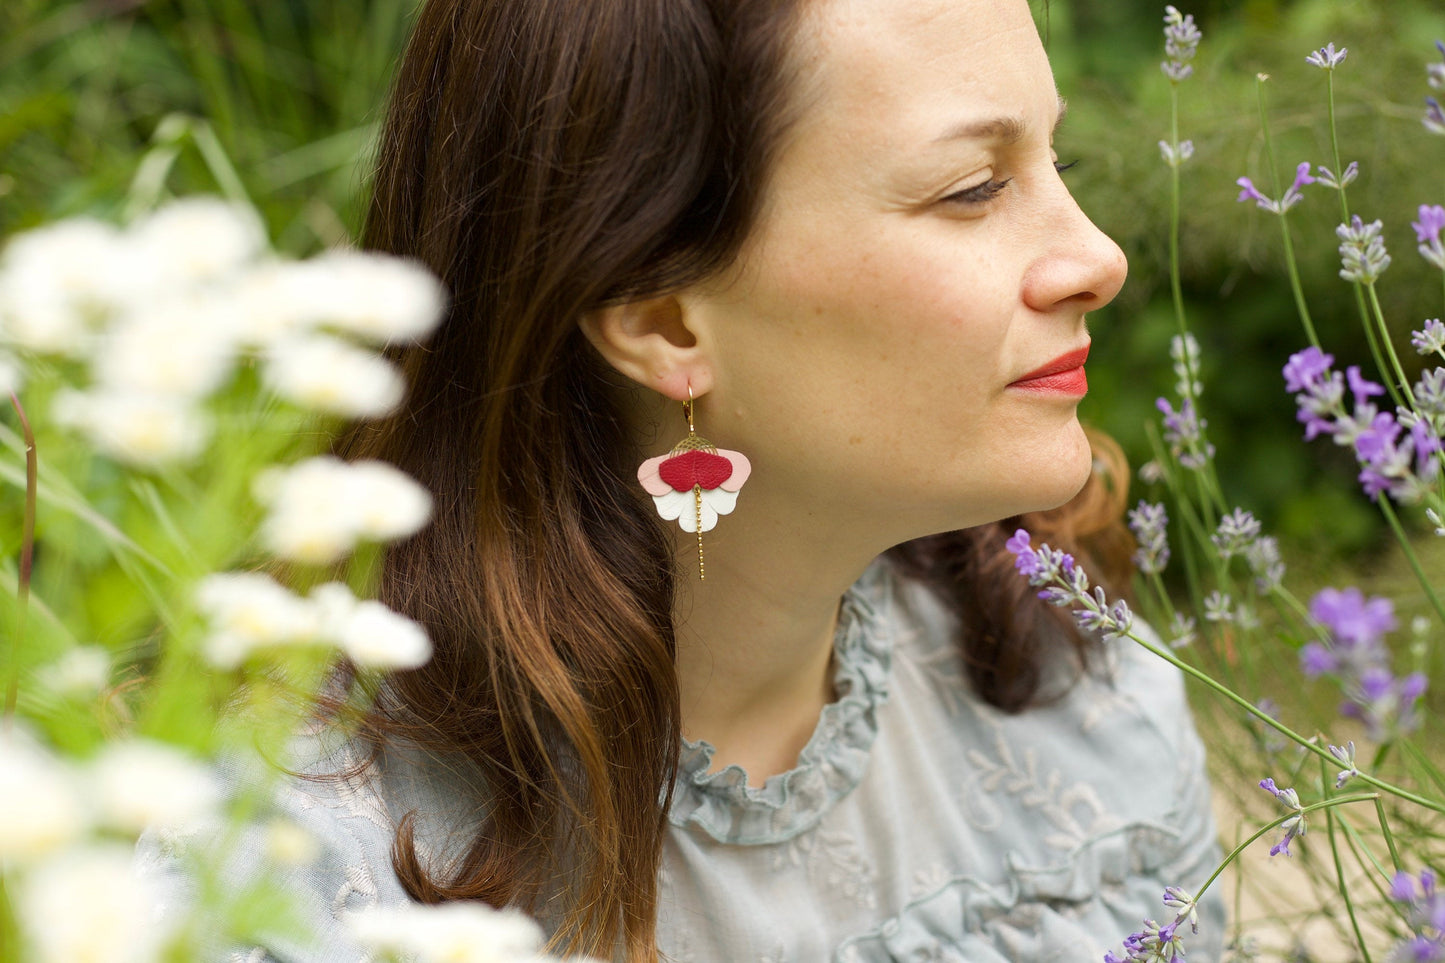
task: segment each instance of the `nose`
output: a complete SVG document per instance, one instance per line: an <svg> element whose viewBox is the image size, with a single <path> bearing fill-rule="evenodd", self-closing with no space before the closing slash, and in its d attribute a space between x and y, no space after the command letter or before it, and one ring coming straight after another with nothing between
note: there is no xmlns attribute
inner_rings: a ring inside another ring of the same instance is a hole
<svg viewBox="0 0 1445 963"><path fill-rule="evenodd" d="M1023 298L1030 307L1041 312L1049 312L1071 305L1081 312L1094 310L1112 301L1121 289L1127 274L1127 259L1119 246L1087 217L1066 189L1061 189L1048 204L1049 209L1037 221L1041 253L1027 269L1023 283Z"/></svg>

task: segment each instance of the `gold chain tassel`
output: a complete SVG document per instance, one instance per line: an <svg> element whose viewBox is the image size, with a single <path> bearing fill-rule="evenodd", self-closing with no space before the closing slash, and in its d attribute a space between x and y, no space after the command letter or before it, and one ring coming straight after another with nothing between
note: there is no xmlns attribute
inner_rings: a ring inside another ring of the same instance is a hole
<svg viewBox="0 0 1445 963"><path fill-rule="evenodd" d="M702 519L702 497L700 485L694 485L695 507L696 512L695 519L698 544L699 576L700 580L705 580L705 573L703 547L703 535L701 523Z"/></svg>

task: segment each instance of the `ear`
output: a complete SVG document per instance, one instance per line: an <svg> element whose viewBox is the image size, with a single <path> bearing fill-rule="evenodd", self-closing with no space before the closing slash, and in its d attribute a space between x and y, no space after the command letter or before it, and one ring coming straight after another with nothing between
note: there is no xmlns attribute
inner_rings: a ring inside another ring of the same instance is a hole
<svg viewBox="0 0 1445 963"><path fill-rule="evenodd" d="M681 299L668 295L599 309L584 314L578 323L584 336L612 367L639 384L677 401L687 400L690 387L694 396L700 396L712 388L711 370L697 336L690 327L688 312Z"/></svg>

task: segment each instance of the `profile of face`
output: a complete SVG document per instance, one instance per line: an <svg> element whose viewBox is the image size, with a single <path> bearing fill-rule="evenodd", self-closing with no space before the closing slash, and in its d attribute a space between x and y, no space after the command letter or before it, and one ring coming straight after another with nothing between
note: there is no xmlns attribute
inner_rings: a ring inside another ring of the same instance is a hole
<svg viewBox="0 0 1445 963"><path fill-rule="evenodd" d="M824 518L881 512L898 524L900 539L1060 505L1080 488L1090 471L1090 450L1075 413L1083 389L1077 374L1020 384L1020 379L1089 344L1084 315L1115 297L1127 269L1122 251L1084 216L1060 178L1051 144L1062 105L1026 0L819 0L806 11L797 40L797 117L774 165L759 219L733 267L680 299L697 346L686 376L705 397L699 407L708 433L719 443L747 452L755 467L751 496L764 487Z"/></svg>

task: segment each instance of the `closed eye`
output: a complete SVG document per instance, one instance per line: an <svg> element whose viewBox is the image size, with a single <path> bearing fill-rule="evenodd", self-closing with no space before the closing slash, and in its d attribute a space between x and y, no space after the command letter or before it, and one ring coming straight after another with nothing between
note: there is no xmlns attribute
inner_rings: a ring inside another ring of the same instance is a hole
<svg viewBox="0 0 1445 963"><path fill-rule="evenodd" d="M1001 180L991 179L975 186L954 193L941 198L941 202L959 204L979 204L987 202L1002 192L1011 182L1013 178L1006 178Z"/></svg>

